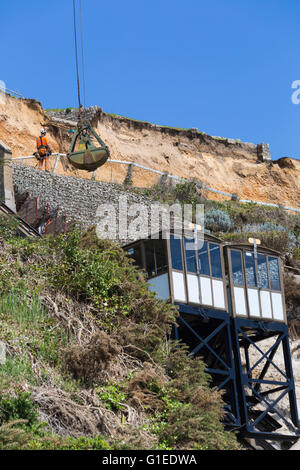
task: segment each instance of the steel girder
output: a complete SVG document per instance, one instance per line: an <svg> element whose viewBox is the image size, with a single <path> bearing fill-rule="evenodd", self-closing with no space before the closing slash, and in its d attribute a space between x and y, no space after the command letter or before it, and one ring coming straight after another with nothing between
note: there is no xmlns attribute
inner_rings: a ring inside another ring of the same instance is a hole
<svg viewBox="0 0 300 470"><path fill-rule="evenodd" d="M212 386L224 391L223 398L226 404L225 409L226 414L225 423L232 428L238 428L241 424L237 388L236 371L232 347L230 319L229 315L225 312L188 306L186 305L178 304L180 315L177 319L177 323L174 333L175 338L182 341L189 346L190 352L193 356L201 356L204 360L206 367L205 371L211 375L212 379Z"/></svg>
<svg viewBox="0 0 300 470"><path fill-rule="evenodd" d="M297 440L300 436L298 413L289 342L289 334L287 325L280 323L255 321L247 319L235 318L232 322L232 340L235 354L237 385L243 428L243 436L252 438L275 441L290 441Z"/></svg>
<svg viewBox="0 0 300 470"><path fill-rule="evenodd" d="M229 429L237 429L244 438L253 438L261 442L273 441L290 442L296 441L300 436L300 431L296 397L289 343L289 334L287 325L274 322L264 322L232 317L226 312L187 305L177 304L179 308L179 315L174 331L175 339L180 340L188 345L191 355L202 357L206 365L206 371L212 376L212 385L224 391L223 399L226 404L225 408L226 416L225 423Z"/></svg>

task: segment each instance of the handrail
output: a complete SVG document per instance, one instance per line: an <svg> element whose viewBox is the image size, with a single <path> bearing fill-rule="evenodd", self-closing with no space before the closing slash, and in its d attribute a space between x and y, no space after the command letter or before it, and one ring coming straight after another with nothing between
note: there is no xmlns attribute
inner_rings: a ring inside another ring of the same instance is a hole
<svg viewBox="0 0 300 470"><path fill-rule="evenodd" d="M12 94L21 98L24 98L22 97L24 96L19 93L15 91L11 90L7 88L6 88L2 90L4 91L4 92L10 95Z"/></svg>

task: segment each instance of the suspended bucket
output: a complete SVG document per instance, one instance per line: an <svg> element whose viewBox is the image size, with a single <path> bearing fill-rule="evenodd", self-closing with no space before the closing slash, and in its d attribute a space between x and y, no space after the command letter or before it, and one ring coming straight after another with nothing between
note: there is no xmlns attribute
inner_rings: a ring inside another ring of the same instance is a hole
<svg viewBox="0 0 300 470"><path fill-rule="evenodd" d="M101 166L105 164L110 155L109 149L90 125L86 125L78 128L74 135L69 151L67 155L69 162L76 168L82 170L90 171L94 171ZM97 147L91 143L90 136L91 132L100 145ZM78 139L80 139L80 145L78 150L74 151Z"/></svg>

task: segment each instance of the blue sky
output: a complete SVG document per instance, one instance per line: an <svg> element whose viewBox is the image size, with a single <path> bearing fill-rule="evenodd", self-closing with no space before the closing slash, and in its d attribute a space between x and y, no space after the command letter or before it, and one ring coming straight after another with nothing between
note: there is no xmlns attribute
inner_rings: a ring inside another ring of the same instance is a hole
<svg viewBox="0 0 300 470"><path fill-rule="evenodd" d="M108 1L82 0L84 36L86 92L86 105L100 105L104 111L165 125L187 128L196 127L208 134L233 138L255 143L264 142L270 144L272 157L292 156L300 159L300 105L291 104L292 82L300 79L300 4L299 0L138 0L112 0ZM2 45L1 52L0 78L8 88L19 91L26 97L40 100L45 108L77 107L73 29L72 0L53 0L46 2L34 0L2 0L0 8L1 16L0 40Z"/></svg>

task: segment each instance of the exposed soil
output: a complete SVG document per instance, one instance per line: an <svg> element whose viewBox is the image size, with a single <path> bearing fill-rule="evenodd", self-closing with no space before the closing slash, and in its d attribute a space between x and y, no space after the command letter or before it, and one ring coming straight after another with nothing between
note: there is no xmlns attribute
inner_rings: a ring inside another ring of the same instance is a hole
<svg viewBox="0 0 300 470"><path fill-rule="evenodd" d="M110 115L99 111L94 119L93 124L111 150L111 159L136 162L150 168L162 171L185 178L194 178L213 188L238 195L244 199L284 204L293 207L300 208L300 161L289 158L282 158L277 161L257 163L257 150L255 145L213 137L191 130L174 129ZM0 139L12 148L13 157L31 155L35 149L35 139L39 134L41 126L46 126L53 152L66 152L69 146L70 138L67 132L68 127L51 122L38 101L12 98L8 96L5 104L0 105ZM97 172L97 179L104 181L123 182L127 171L127 165L113 165L108 163ZM134 169L133 182L135 186L148 187L158 181L159 177L143 170ZM82 177L91 178L91 173L72 170L71 174ZM57 174L70 174L61 163L57 169ZM216 199L225 198L209 193L209 197ZM27 161L26 163L35 165L36 161Z"/></svg>

